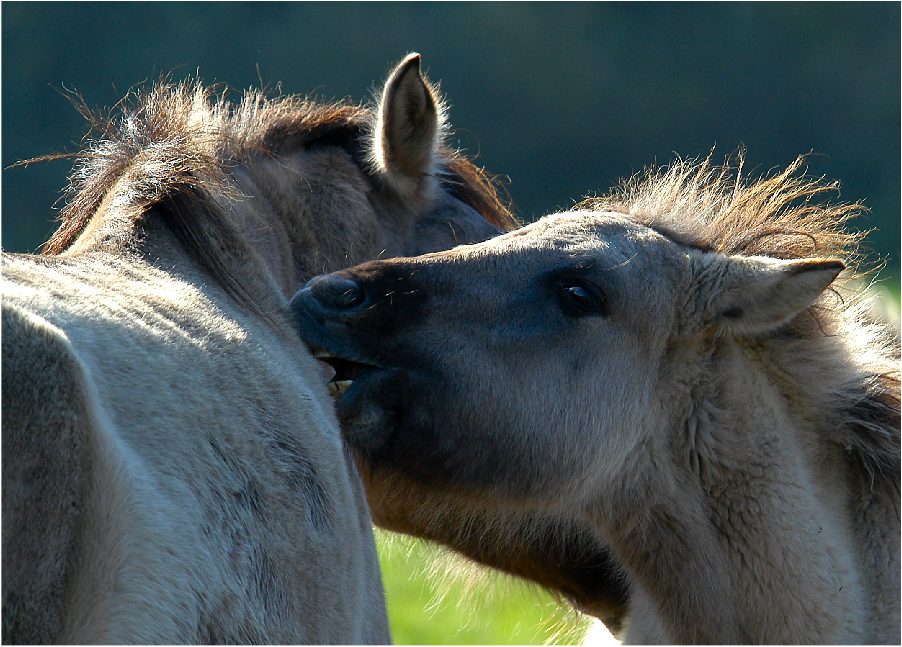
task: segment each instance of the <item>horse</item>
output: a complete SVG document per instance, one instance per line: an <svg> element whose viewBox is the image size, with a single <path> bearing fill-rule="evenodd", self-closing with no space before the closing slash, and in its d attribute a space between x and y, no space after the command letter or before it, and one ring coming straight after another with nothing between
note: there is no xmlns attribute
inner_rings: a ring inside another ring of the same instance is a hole
<svg viewBox="0 0 902 647"><path fill-rule="evenodd" d="M860 234L845 227L862 207L822 199L838 185L804 176L804 157L782 170L748 181L741 162L716 165L709 156L639 173L610 192L488 241L415 257L372 262L312 280L291 301L300 335L346 384L336 406L345 435L353 447L376 522L439 541L563 592L581 594L584 607L593 608L589 579L596 577L603 610L619 577L627 595L623 638L635 643L898 643L900 638L900 407L898 330L872 313ZM539 525L539 535L552 548L544 553L521 549L530 516L561 520L561 535L551 522Z"/></svg>
<svg viewBox="0 0 902 647"><path fill-rule="evenodd" d="M59 228L39 255L2 254L2 457L3 641L30 643L387 643L390 637L370 515L355 467L346 454L323 372L293 331L287 300L309 277L378 257L417 254L490 238L516 222L490 175L445 143L448 124L443 100L421 71L420 55L411 53L391 71L375 107L319 102L294 96L266 97L263 91L247 91L235 102L223 91L192 80L135 90L119 106L119 117L92 117L97 133L76 162Z"/></svg>

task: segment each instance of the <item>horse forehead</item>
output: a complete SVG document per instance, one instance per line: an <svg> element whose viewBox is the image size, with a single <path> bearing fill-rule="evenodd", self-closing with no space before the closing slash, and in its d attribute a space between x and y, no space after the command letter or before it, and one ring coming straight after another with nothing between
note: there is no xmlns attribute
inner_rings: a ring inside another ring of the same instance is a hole
<svg viewBox="0 0 902 647"><path fill-rule="evenodd" d="M568 212L547 216L520 229L488 242L487 246L498 248L501 252L531 254L544 251L555 255L595 257L615 257L625 254L634 254L640 248L659 244L667 245L668 241L656 231L635 221L628 216L614 212Z"/></svg>

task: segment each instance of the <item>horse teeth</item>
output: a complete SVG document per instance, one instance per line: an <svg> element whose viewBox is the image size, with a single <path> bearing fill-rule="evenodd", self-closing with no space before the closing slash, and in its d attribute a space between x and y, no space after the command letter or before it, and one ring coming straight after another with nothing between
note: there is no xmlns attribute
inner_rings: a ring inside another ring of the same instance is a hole
<svg viewBox="0 0 902 647"><path fill-rule="evenodd" d="M333 398L337 398L349 388L353 384L353 380L342 380L327 383L329 393Z"/></svg>
<svg viewBox="0 0 902 647"><path fill-rule="evenodd" d="M313 352L313 357L317 359L326 358L330 358L334 356L324 350L317 350Z"/></svg>

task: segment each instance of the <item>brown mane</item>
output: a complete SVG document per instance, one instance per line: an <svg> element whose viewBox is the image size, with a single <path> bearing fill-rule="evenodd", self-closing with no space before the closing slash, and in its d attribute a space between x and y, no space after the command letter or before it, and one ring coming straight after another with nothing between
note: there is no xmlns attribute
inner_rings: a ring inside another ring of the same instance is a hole
<svg viewBox="0 0 902 647"><path fill-rule="evenodd" d="M735 167L714 165L709 158L702 161L679 161L662 170L651 168L625 181L609 194L584 200L576 208L622 212L648 226L659 230L683 244L725 254L760 255L783 259L818 257L843 259L851 271L843 276L858 275L863 257L858 244L867 233L851 233L844 226L864 211L862 204L825 204L814 199L839 189L838 182L826 183L801 176L806 158L799 157L783 171L753 182L742 181L743 157L740 152Z"/></svg>
<svg viewBox="0 0 902 647"><path fill-rule="evenodd" d="M260 91L246 91L237 103L230 101L225 90L205 87L196 81L173 84L160 81L148 91L134 90L117 105L118 115L101 116L80 105L81 112L89 119L92 133L99 133L79 156L70 179L58 229L42 248L44 254L60 254L73 244L95 216L108 193L118 182L127 181L127 210L131 219L140 219L155 206L178 207L165 209L173 229L183 234L191 251L202 259L208 257L190 219L204 214L215 228L215 205L206 200L212 190L229 192L228 168L257 156L275 156L312 141L322 139L351 147L375 118L367 107L342 103L325 104L294 96L268 98ZM518 224L499 195L494 180L456 151L444 149L445 166L458 196L495 225L507 230Z"/></svg>

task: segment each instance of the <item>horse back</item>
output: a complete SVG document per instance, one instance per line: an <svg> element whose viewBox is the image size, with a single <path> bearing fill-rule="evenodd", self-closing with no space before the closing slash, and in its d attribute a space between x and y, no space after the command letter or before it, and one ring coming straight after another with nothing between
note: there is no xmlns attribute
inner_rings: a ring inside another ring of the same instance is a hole
<svg viewBox="0 0 902 647"><path fill-rule="evenodd" d="M353 469L346 460L332 406L313 359L287 325L277 330L239 308L186 259L167 255L164 270L137 259L91 255L70 258L4 257L3 417L4 561L4 640L72 642L348 643L388 639L382 590L368 512ZM31 565L38 561L49 574L36 579Z"/></svg>
<svg viewBox="0 0 902 647"><path fill-rule="evenodd" d="M3 643L52 643L60 634L67 597L71 594L74 557L81 533L86 476L91 470L91 455L86 449L91 418L82 371L63 332L40 318L4 301L2 308L2 459Z"/></svg>

